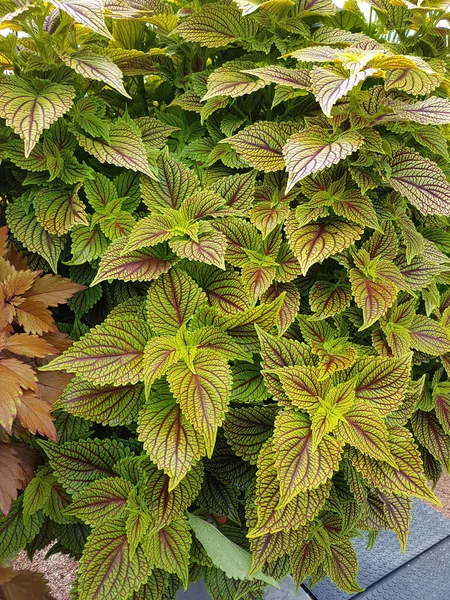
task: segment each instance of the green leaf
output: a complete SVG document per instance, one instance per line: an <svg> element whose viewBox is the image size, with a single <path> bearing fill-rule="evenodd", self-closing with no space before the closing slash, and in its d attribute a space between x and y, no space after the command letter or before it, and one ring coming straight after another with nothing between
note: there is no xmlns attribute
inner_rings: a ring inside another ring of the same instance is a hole
<svg viewBox="0 0 450 600"><path fill-rule="evenodd" d="M352 288L352 293L358 307L362 309L364 323L362 328L366 328L370 326L383 316L392 305L397 297L398 289L394 283L384 277L379 281L374 281L370 278L365 276L359 269L350 269L350 280Z"/></svg>
<svg viewBox="0 0 450 600"><path fill-rule="evenodd" d="M450 398L448 386L445 382L440 382L434 389L433 397L433 401L436 415L446 434L450 434Z"/></svg>
<svg viewBox="0 0 450 600"><path fill-rule="evenodd" d="M429 68L427 73L419 68L400 68L390 69L386 71L385 80L385 87L386 91L394 90L398 90L414 95L423 95L431 92L441 84L441 77Z"/></svg>
<svg viewBox="0 0 450 600"><path fill-rule="evenodd" d="M363 230L360 226L350 223L339 217L332 217L300 227L292 212L286 224L286 232L291 250L297 258L300 264L302 270L302 274L305 275L313 264L324 261L327 258L340 252L351 245L362 236Z"/></svg>
<svg viewBox="0 0 450 600"><path fill-rule="evenodd" d="M393 188L405 197L425 215L435 214L442 215L450 215L450 203L448 199L450 195L450 186L444 174L436 164L415 151L407 148L395 152L390 163L391 169L390 182Z"/></svg>
<svg viewBox="0 0 450 600"><path fill-rule="evenodd" d="M181 357L181 353L177 345L177 341L175 337L167 336L161 336L150 339L145 348L144 356L143 377L147 391L155 381L165 375L170 366L178 362Z"/></svg>
<svg viewBox="0 0 450 600"><path fill-rule="evenodd" d="M370 69L362 70L356 73L350 74L344 69L336 67L319 67L315 66L311 72L311 78L312 90L324 113L327 117L331 117L331 109L337 101L349 93L358 84L376 73L376 69Z"/></svg>
<svg viewBox="0 0 450 600"><path fill-rule="evenodd" d="M306 69L289 69L279 65L273 65L271 66L247 70L246 72L270 83L275 83L284 86L288 86L297 89L303 89L308 90L311 88L310 71Z"/></svg>
<svg viewBox="0 0 450 600"><path fill-rule="evenodd" d="M105 522L116 518L120 518L125 515L127 501L132 489L131 483L119 477L112 477L92 482L85 486L77 493L73 497L72 502L65 513L69 515L75 516L91 526L98 526Z"/></svg>
<svg viewBox="0 0 450 600"><path fill-rule="evenodd" d="M177 517L190 505L197 496L202 485L203 475L203 465L199 463L191 469L175 488L170 491L169 487L171 484L169 476L154 468L152 473L149 477L144 493L146 502L152 515L152 526L147 533L152 533L165 527L169 524ZM150 468L148 468L146 472L150 472Z"/></svg>
<svg viewBox="0 0 450 600"><path fill-rule="evenodd" d="M28 519L24 519L23 509L22 511L23 495L15 500L13 502L7 516L0 514L0 558L2 561L14 557L20 549L24 548L27 544L33 540L38 533L43 523L44 515L39 511L31 515Z"/></svg>
<svg viewBox="0 0 450 600"><path fill-rule="evenodd" d="M63 525L72 525L78 521L74 518L65 514L65 510L69 505L71 501L71 496L52 476L52 480L50 494L43 508L43 513L56 523Z"/></svg>
<svg viewBox="0 0 450 600"><path fill-rule="evenodd" d="M434 320L424 315L416 315L409 328L409 332L411 339L411 347L422 352L436 356L444 354L450 350L450 340L445 328Z"/></svg>
<svg viewBox="0 0 450 600"><path fill-rule="evenodd" d="M132 557L130 547L123 522L119 520L111 520L95 528L87 540L79 566L77 581L77 587L80 600L105 600L112 595L126 598L145 583L151 568L143 552L139 547Z"/></svg>
<svg viewBox="0 0 450 600"><path fill-rule="evenodd" d="M100 81L102 81L126 97L131 99L131 97L127 92L123 86L122 73L118 66L106 56L94 52L88 49L82 49L72 54L61 53L61 57L65 64L81 75L85 78Z"/></svg>
<svg viewBox="0 0 450 600"><path fill-rule="evenodd" d="M167 389L158 387L156 391L150 393L149 401L140 412L138 422L138 429L139 439L143 444L147 453L160 469L170 477L169 492L175 488L193 466L205 453L205 445L202 437L197 432L181 411L180 407Z"/></svg>
<svg viewBox="0 0 450 600"><path fill-rule="evenodd" d="M250 170L248 173L233 175L219 179L209 187L217 193L220 197L224 199L227 206L237 211L241 211L246 213L250 210L253 203L255 190L255 173Z"/></svg>
<svg viewBox="0 0 450 600"><path fill-rule="evenodd" d="M216 308L225 314L233 314L237 312L243 312L249 305L249 299L247 294L242 285L242 281L239 273L229 268L225 272L213 266L205 267L200 271L197 267L195 274L198 278L199 283L206 295L209 303L212 307Z"/></svg>
<svg viewBox="0 0 450 600"><path fill-rule="evenodd" d="M152 117L140 117L135 120L141 132L141 136L144 143L158 148L164 146L168 137L174 132L179 130L179 128L168 125ZM123 196L125 194L119 194L119 196Z"/></svg>
<svg viewBox="0 0 450 600"><path fill-rule="evenodd" d="M80 200L76 191L60 189L44 188L38 192L34 199L35 214L38 221L50 234L55 234L60 236L70 230L76 225L88 225L84 204Z"/></svg>
<svg viewBox="0 0 450 600"><path fill-rule="evenodd" d="M62 249L62 244L60 239L56 236L46 231L39 223L33 212L25 213L27 212L16 202L8 204L6 211L6 217L9 228L16 238L27 248L31 251L40 254L49 264L55 274L57 271L57 265Z"/></svg>
<svg viewBox="0 0 450 600"><path fill-rule="evenodd" d="M55 0L54 5L61 10L65 12L77 22L103 36L110 38L112 37L105 24L103 15L104 3L100 0Z"/></svg>
<svg viewBox="0 0 450 600"><path fill-rule="evenodd" d="M396 468L388 464L369 457L352 448L348 452L354 466L370 484L385 492L398 494L407 497L412 495L429 501L440 506L439 501L427 486L420 455L413 441L411 433L402 427L395 427L390 430L389 437L391 452L397 466Z"/></svg>
<svg viewBox="0 0 450 600"><path fill-rule="evenodd" d="M443 465L446 470L450 470L450 437L446 435L443 429L433 413L418 410L411 416L411 425L415 436L422 446L423 446Z"/></svg>
<svg viewBox="0 0 450 600"><path fill-rule="evenodd" d="M24 141L25 157L28 157L43 131L71 108L76 91L72 87L43 80L36 80L33 84L12 74L0 81L0 115Z"/></svg>
<svg viewBox="0 0 450 600"><path fill-rule="evenodd" d="M130 600L163 600L164 596L163 595L168 583L167 578L162 570L154 569L150 574L146 583L132 596Z"/></svg>
<svg viewBox="0 0 450 600"><path fill-rule="evenodd" d="M100 325L92 329L80 340L50 363L40 369L48 371L63 370L73 373L97 385L108 384L119 386L137 382L142 379L143 355L147 339L151 336L148 326L144 321L133 320L121 321L110 318Z"/></svg>
<svg viewBox="0 0 450 600"><path fill-rule="evenodd" d="M34 477L28 484L25 489L23 496L23 515L25 522L31 516L44 507L48 500L52 491L52 484L54 480L53 476L44 470L39 470Z"/></svg>
<svg viewBox="0 0 450 600"><path fill-rule="evenodd" d="M356 552L351 542L347 540L339 540L338 544L332 544L328 553L325 554L326 562L326 571L331 580L344 591L350 594L361 592L364 590L358 584L356 580L358 569L358 561Z"/></svg>
<svg viewBox="0 0 450 600"><path fill-rule="evenodd" d="M223 426L225 437L227 441L234 453L252 464L256 464L259 453L263 445L272 435L274 422L278 409L277 405L263 405L265 406L234 408L230 408L226 416Z"/></svg>
<svg viewBox="0 0 450 600"><path fill-rule="evenodd" d="M326 131L316 127L312 127L294 135L288 140L283 149L283 155L289 176L286 193L290 191L297 183L307 176L336 164L356 151L364 143L364 139L357 131L348 131L340 134L330 140Z"/></svg>
<svg viewBox="0 0 450 600"><path fill-rule="evenodd" d="M325 385L320 379L318 370L314 367L306 366L289 366L275 371L281 382L284 390L290 400L294 405L307 411L314 410L319 407L319 398L323 397L325 393Z"/></svg>
<svg viewBox="0 0 450 600"><path fill-rule="evenodd" d="M193 280L182 269L172 268L168 273L164 274L152 284L148 294L147 307L152 329L156 333L160 335L174 335L183 324L187 324L197 310L206 300L206 296Z"/></svg>
<svg viewBox="0 0 450 600"><path fill-rule="evenodd" d="M152 247L157 245L172 238L175 234L177 224L175 218L171 215L163 215L155 214L139 221L133 228L125 246L122 251L125 252L132 252L147 247Z"/></svg>
<svg viewBox="0 0 450 600"><path fill-rule="evenodd" d="M241 580L252 579L260 580L279 589L278 583L272 578L258 571L251 576L249 574L251 567L251 557L250 553L231 541L226 537L215 527L209 523L192 514L189 514L189 523L200 543L202 544L215 566L225 572L228 577Z"/></svg>
<svg viewBox="0 0 450 600"><path fill-rule="evenodd" d="M313 537L292 550L289 555L293 579L299 587L307 577L312 575L325 559L325 548L320 542Z"/></svg>
<svg viewBox="0 0 450 600"><path fill-rule="evenodd" d="M49 459L50 464L56 476L63 486L71 493L79 492L86 484L97 480L115 476L113 466L122 458L129 455L129 449L116 440L112 439L99 440L100 439L82 440L61 444L45 441L39 442Z"/></svg>
<svg viewBox="0 0 450 600"><path fill-rule="evenodd" d="M173 261L164 250L151 248L142 250L126 251L127 239L122 237L112 243L104 254L100 263L97 275L91 284L92 286L109 279L119 279L123 281L147 281L157 279L162 273L167 273L173 264Z"/></svg>
<svg viewBox="0 0 450 600"><path fill-rule="evenodd" d="M192 361L192 369L181 362L170 367L167 377L171 390L181 407L184 414L198 432L204 437L207 454L211 456L214 446L218 428L223 422L231 394L231 371L226 362L215 353L209 350L198 350Z"/></svg>
<svg viewBox="0 0 450 600"><path fill-rule="evenodd" d="M405 498L394 494L380 493L380 495L383 501L383 513L389 528L397 534L402 552L406 552L407 544L409 533L409 528L411 520L412 504L411 498Z"/></svg>
<svg viewBox="0 0 450 600"><path fill-rule="evenodd" d="M94 211L102 214L116 201L118 196L116 188L113 182L107 177L101 173L96 173L94 180L89 180L84 183L84 190L90 205L94 210Z"/></svg>
<svg viewBox="0 0 450 600"><path fill-rule="evenodd" d="M187 259L191 261L198 261L207 264L214 265L224 270L225 268L225 253L227 241L225 236L206 223L200 222L198 232L198 240L174 238L169 243L170 248L179 256Z"/></svg>
<svg viewBox="0 0 450 600"><path fill-rule="evenodd" d="M352 368L352 375L356 375L355 384L355 395L356 399L366 402L375 406L381 414L386 415L398 408L403 400L409 380L411 365L411 353L397 358L383 358L373 357L358 360Z"/></svg>
<svg viewBox="0 0 450 600"><path fill-rule="evenodd" d="M272 122L260 122L249 126L235 135L224 140L234 148L238 154L248 162L252 167L268 172L277 171L283 169L285 165L282 152L284 146L291 135L300 128L300 124L289 122L284 123L280 122L276 123Z"/></svg>
<svg viewBox="0 0 450 600"><path fill-rule="evenodd" d="M47 170L47 159L43 150L42 144L38 143L34 146L30 154L25 158L25 149L23 140L19 139L11 139L5 146L5 154L16 166L22 169L33 172L41 172Z"/></svg>
<svg viewBox="0 0 450 600"><path fill-rule="evenodd" d="M262 300L265 302L270 302L275 300L281 295L283 295L283 302L280 309L278 327L280 334L283 334L291 325L294 321L299 309L300 301L300 294L294 283L273 283L263 295Z"/></svg>
<svg viewBox="0 0 450 600"><path fill-rule="evenodd" d="M413 103L407 103L399 101L391 101L387 104L395 113L399 117L403 120L409 120L423 125L432 124L446 124L450 123L450 101L446 98L431 97L419 102Z"/></svg>
<svg viewBox="0 0 450 600"><path fill-rule="evenodd" d="M75 378L66 386L53 408L61 408L73 415L104 425L116 426L121 425L127 425L136 420L140 408L144 400L144 390L141 384L117 387L99 387L79 378Z"/></svg>
<svg viewBox="0 0 450 600"><path fill-rule="evenodd" d="M171 158L168 153L163 152L158 165L158 181L144 177L141 184L143 200L151 211L161 212L167 208L177 209L181 206L182 202L194 194L199 188L199 183L194 173L182 163Z"/></svg>
<svg viewBox="0 0 450 600"><path fill-rule="evenodd" d="M378 229L380 228L375 210L374 209L371 200L366 196L364 196L357 190L350 189L343 192L338 199L335 199L332 206L335 213L340 216L344 217L365 227L370 227L373 229Z"/></svg>
<svg viewBox="0 0 450 600"><path fill-rule="evenodd" d="M168 525L157 532L145 537L143 543L146 555L151 564L168 572L176 574L181 580L186 589L188 582L188 574L189 554L191 542L191 537L187 521L184 516L179 516Z"/></svg>
<svg viewBox="0 0 450 600"><path fill-rule="evenodd" d="M176 31L182 38L191 42L198 42L202 46L210 48L223 47L240 39L245 40L253 36L256 31L255 23L250 19L243 17L241 13L235 5L230 5L220 6L214 4L204 6L201 10L182 23L177 27Z"/></svg>
<svg viewBox="0 0 450 600"><path fill-rule="evenodd" d="M312 365L312 358L311 351L309 347L294 340L278 338L269 334L257 327L257 331L261 347L261 352L263 359L263 367L268 370L263 373L265 382L275 399L282 404L290 405L290 401L275 371L270 372L279 368L293 366L297 364L305 366Z"/></svg>
<svg viewBox="0 0 450 600"><path fill-rule="evenodd" d="M217 96L229 96L234 98L249 94L266 86L268 83L244 72L246 68L253 66L253 64L245 61L236 61L228 63L214 70L208 78L207 87L207 92L201 99L202 102Z"/></svg>
<svg viewBox="0 0 450 600"><path fill-rule="evenodd" d="M250 538L259 537L268 533L275 533L283 530L296 529L312 520L318 514L330 493L331 489L329 482L315 489L299 493L289 502L280 509L280 486L277 469L275 463L276 455L273 443L270 439L264 445L259 454L255 501L257 507L258 523L247 533Z"/></svg>
<svg viewBox="0 0 450 600"><path fill-rule="evenodd" d="M377 408L366 403L359 401L345 414L343 419L338 422L336 429L335 434L339 439L374 458L396 466L391 454L388 442L388 431L383 419Z"/></svg>
<svg viewBox="0 0 450 600"><path fill-rule="evenodd" d="M257 299L265 293L271 285L276 273L275 267L273 264L263 265L258 264L250 260L243 265L241 274L243 281L245 287L253 302L256 303Z"/></svg>
<svg viewBox="0 0 450 600"><path fill-rule="evenodd" d="M276 463L280 485L280 507L283 507L301 492L317 488L328 480L338 468L342 450L344 445L326 434L316 449L313 452L311 423L309 418L303 413L289 410L285 410L278 415L275 424L275 430L273 439L276 453Z"/></svg>
<svg viewBox="0 0 450 600"><path fill-rule="evenodd" d="M349 284L337 284L326 281L318 281L311 287L309 299L311 310L318 314L314 318L327 318L343 311L350 305L351 299L351 293Z"/></svg>
<svg viewBox="0 0 450 600"><path fill-rule="evenodd" d="M258 404L269 398L270 394L265 386L263 377L261 373L261 368L259 364L235 363L232 368L233 382L231 392L231 401L241 403Z"/></svg>
<svg viewBox="0 0 450 600"><path fill-rule="evenodd" d="M71 231L71 249L72 259L65 264L76 265L80 265L87 262L90 262L103 255L108 246L108 242L106 238L99 228L80 225L76 225Z"/></svg>
<svg viewBox="0 0 450 600"><path fill-rule="evenodd" d="M109 125L109 137L108 141L97 139L89 138L80 133L75 134L80 145L89 153L102 163L106 163L129 169L136 172L141 172L151 178L155 177L150 169L145 147L140 135L140 131L136 124L129 118L122 117Z"/></svg>

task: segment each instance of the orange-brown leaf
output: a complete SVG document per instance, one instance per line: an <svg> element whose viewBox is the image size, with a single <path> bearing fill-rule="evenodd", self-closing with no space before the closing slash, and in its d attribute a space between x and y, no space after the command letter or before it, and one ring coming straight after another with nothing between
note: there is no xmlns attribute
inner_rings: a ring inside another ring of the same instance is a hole
<svg viewBox="0 0 450 600"><path fill-rule="evenodd" d="M16 309L17 321L23 327L26 332L41 335L45 332L53 331L57 331L51 312L46 307L44 303L33 300L29 300L28 298Z"/></svg>
<svg viewBox="0 0 450 600"><path fill-rule="evenodd" d="M5 291L5 295L7 299L12 300L17 296L22 296L31 288L39 273L40 272L34 272L30 270L16 270L7 260L2 262L7 264L2 266L2 272L6 274L6 278L4 278L2 283Z"/></svg>
<svg viewBox="0 0 450 600"><path fill-rule="evenodd" d="M0 510L6 517L13 501L17 496L18 490L22 489L26 476L21 464L20 457L18 452L13 444L0 444ZM0 584L1 582L1 571L0 573Z"/></svg>
<svg viewBox="0 0 450 600"><path fill-rule="evenodd" d="M59 304L63 304L76 293L87 288L82 285L74 283L69 279L56 275L44 275L43 277L36 279L33 285L26 295L30 299L41 303L45 305L54 307Z"/></svg>
<svg viewBox="0 0 450 600"><path fill-rule="evenodd" d="M15 306L11 304L7 301L7 297L5 293L4 287L2 283L0 283L0 331L5 329L13 321L15 314Z"/></svg>
<svg viewBox="0 0 450 600"><path fill-rule="evenodd" d="M37 378L36 373L30 365L26 364L15 358L10 358L8 359L0 359L0 381L3 382L3 376L7 377L8 375L14 377L22 388L27 390L38 391L37 384Z"/></svg>
<svg viewBox="0 0 450 600"><path fill-rule="evenodd" d="M5 340L4 349L19 355L30 357L37 357L42 358L46 356L58 354L58 350L46 340L35 335L24 333L18 333L11 336Z"/></svg>
<svg viewBox="0 0 450 600"><path fill-rule="evenodd" d="M51 407L46 401L31 392L24 392L20 404L17 409L17 415L22 425L33 434L39 433L57 442L57 436L55 427L53 422L54 420L50 413Z"/></svg>
<svg viewBox="0 0 450 600"><path fill-rule="evenodd" d="M66 386L72 379L75 375L57 371L55 372L40 372L37 374L39 391L40 391L41 398L51 405L53 405L59 397Z"/></svg>
<svg viewBox="0 0 450 600"><path fill-rule="evenodd" d="M10 243L8 253L8 260L12 266L13 266L18 270L26 270L28 267L25 257L21 255L14 245Z"/></svg>
<svg viewBox="0 0 450 600"><path fill-rule="evenodd" d="M54 331L56 332L51 332L45 333L42 337L49 343L57 350L57 354L59 354L70 348L74 341L70 339L67 334L64 334L58 331Z"/></svg>
<svg viewBox="0 0 450 600"><path fill-rule="evenodd" d="M8 247L8 234L9 230L7 226L2 226L4 227L0 227L0 257L2 257L6 256L7 251Z"/></svg>
<svg viewBox="0 0 450 600"><path fill-rule="evenodd" d="M17 380L12 376L3 374L0 367L1 388L0 386L0 426L4 427L9 434L11 431L12 424L17 414L17 407L20 402L20 398L23 392Z"/></svg>
<svg viewBox="0 0 450 600"><path fill-rule="evenodd" d="M10 433L12 424L17 414L18 407L19 407L24 389L29 389L37 391L37 387L36 383L37 379L34 370L28 365L22 363L16 359L0 359L0 424Z"/></svg>
<svg viewBox="0 0 450 600"><path fill-rule="evenodd" d="M13 570L9 567L4 567L0 569L0 577L6 581L0 585L0 598L3 600L54 600L53 596L51 596L50 591L44 576L40 573L29 571L19 571Z"/></svg>

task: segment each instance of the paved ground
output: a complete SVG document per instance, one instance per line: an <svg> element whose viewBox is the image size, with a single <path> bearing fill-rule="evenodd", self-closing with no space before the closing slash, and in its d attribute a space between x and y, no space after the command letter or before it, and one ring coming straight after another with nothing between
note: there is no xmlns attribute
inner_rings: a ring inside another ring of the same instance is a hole
<svg viewBox="0 0 450 600"><path fill-rule="evenodd" d="M52 556L49 560L45 560L45 553L44 551L37 554L31 564L24 553L21 553L16 561L14 567L20 569L25 568L44 573L49 581L50 587L55 600L69 600L69 595L70 587L76 571L76 562L66 556L61 554ZM436 488L435 493L442 503L444 508L439 511L450 519L450 476L443 476Z"/></svg>

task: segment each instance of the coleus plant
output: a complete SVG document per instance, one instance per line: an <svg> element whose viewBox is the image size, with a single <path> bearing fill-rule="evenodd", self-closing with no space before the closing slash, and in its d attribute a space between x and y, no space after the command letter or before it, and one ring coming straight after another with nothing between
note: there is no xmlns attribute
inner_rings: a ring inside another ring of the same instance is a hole
<svg viewBox="0 0 450 600"><path fill-rule="evenodd" d="M439 504L428 484L450 468L450 272L448 130L450 119L446 3L370 0L370 20L352 0L339 9L329 0L201 2L67 0L29 3L1 2L3 25L14 31L0 40L3 75L0 79L1 150L6 220L15 240L34 268L51 269L86 287L70 300L74 322L61 326L76 342L39 370L39 376L72 378L52 406L62 423L57 435L34 443L47 458L1 522L0 560L26 546L30 555L57 539L50 552L64 551L80 559L72 599L168 600L201 576L214 600L261 599L265 588L290 572L299 586L308 576L310 586L327 576L346 593L359 592L357 556L350 540L365 531L372 547L380 530L392 530L406 549L413 496Z"/></svg>

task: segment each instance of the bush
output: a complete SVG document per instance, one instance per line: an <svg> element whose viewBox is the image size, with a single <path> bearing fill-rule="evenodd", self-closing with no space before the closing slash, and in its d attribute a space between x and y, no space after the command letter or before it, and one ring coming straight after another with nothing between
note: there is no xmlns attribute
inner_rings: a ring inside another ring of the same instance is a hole
<svg viewBox="0 0 450 600"><path fill-rule="evenodd" d="M450 466L450 236L449 133L450 115L447 34L440 24L446 5L370 0L370 20L352 0L339 10L328 0L284 0L186 3L145 0L111 2L70 0L28 4L2 1L3 22L16 31L0 39L0 96L3 210L13 238L33 269L53 270L78 284L58 327L76 341L39 371L56 390L57 428L25 425L48 440L23 438L23 430L12 430L14 445L25 441L45 458L31 482L0 519L0 559L8 558L24 545L30 554L56 540L51 552L64 551L80 560L73 600L169 600L181 588L203 576L214 600L262 599L264 587L291 572L298 585L308 576L312 584L326 576L348 593L358 592L357 557L350 539L365 531L372 546L380 530L394 530L404 551L407 541L413 495L439 504L427 483ZM51 330L24 326L22 335L7 320L3 341ZM2 258L0 291L10 286L9 263ZM21 377L13 391L25 399L33 385ZM9 432L16 408L7 413L0 423ZM58 387L64 372L74 376L62 392ZM37 281L67 281L46 275Z"/></svg>

